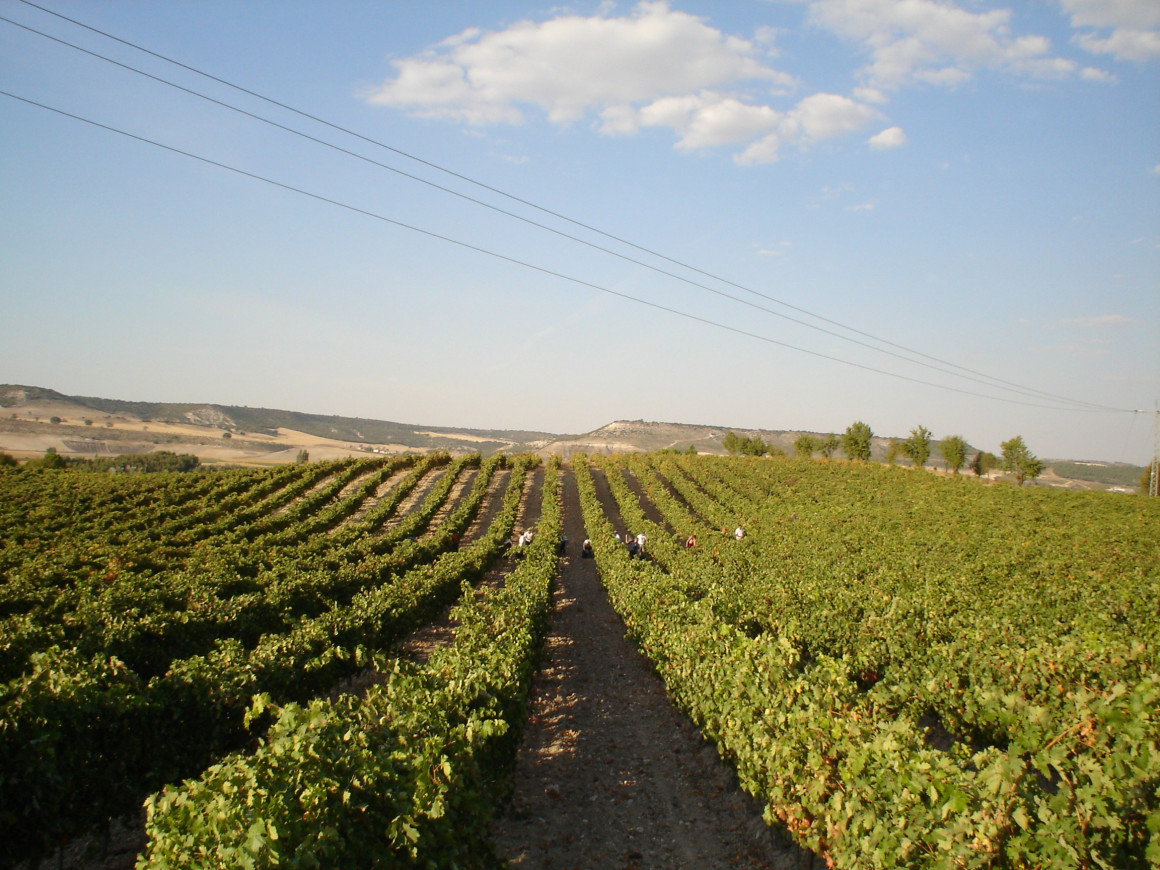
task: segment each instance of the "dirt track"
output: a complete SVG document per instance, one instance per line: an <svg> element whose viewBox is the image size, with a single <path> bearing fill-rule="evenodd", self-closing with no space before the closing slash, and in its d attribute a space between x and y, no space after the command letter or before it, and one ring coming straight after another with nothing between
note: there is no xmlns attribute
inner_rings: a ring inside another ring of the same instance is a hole
<svg viewBox="0 0 1160 870"><path fill-rule="evenodd" d="M532 713L515 772L515 792L509 808L492 830L499 854L515 868L706 868L809 868L812 856L783 841L764 824L754 803L737 788L734 776L692 726L665 698L662 682L626 635L600 584L593 560L579 558L579 543L585 536L575 484L569 469L564 476L564 522L570 550L561 568L543 666L533 688Z"/></svg>

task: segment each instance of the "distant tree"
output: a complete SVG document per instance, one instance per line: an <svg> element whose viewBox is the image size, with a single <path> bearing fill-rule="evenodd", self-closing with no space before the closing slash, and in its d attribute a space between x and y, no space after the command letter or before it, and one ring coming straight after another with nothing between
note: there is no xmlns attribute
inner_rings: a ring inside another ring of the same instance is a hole
<svg viewBox="0 0 1160 870"><path fill-rule="evenodd" d="M296 456L296 463L301 464L305 464L309 462L309 452L305 449L300 449Z"/></svg>
<svg viewBox="0 0 1160 870"><path fill-rule="evenodd" d="M93 421L91 419L85 418L82 423L86 426L91 426L93 425Z"/></svg>
<svg viewBox="0 0 1160 870"><path fill-rule="evenodd" d="M58 416L51 416L49 422L52 424L57 424L61 423L61 418Z"/></svg>
<svg viewBox="0 0 1160 870"><path fill-rule="evenodd" d="M722 444L729 455L740 455L760 456L765 455L770 447L759 437L750 438L739 436L735 433L731 432L724 437Z"/></svg>
<svg viewBox="0 0 1160 870"><path fill-rule="evenodd" d="M827 459L831 458L834 452L838 450L840 444L837 434L831 433L824 438L815 440L816 449Z"/></svg>
<svg viewBox="0 0 1160 870"><path fill-rule="evenodd" d="M884 455L884 460L888 466L892 466L896 465L899 459L902 454L901 443L898 438L891 438L888 443Z"/></svg>
<svg viewBox="0 0 1160 870"><path fill-rule="evenodd" d="M953 435L941 440L938 445L938 450L950 469L957 475L966 461L967 441L961 436Z"/></svg>
<svg viewBox="0 0 1160 870"><path fill-rule="evenodd" d="M18 462L13 456L5 452L0 452L0 468L14 468L18 467ZM1143 488L1144 492L1148 492L1146 482Z"/></svg>
<svg viewBox="0 0 1160 870"><path fill-rule="evenodd" d="M922 467L931 454L931 433L922 424L911 430L910 436L901 443L901 450L911 461L915 467Z"/></svg>
<svg viewBox="0 0 1160 870"><path fill-rule="evenodd" d="M232 436L230 432L226 431L222 433L222 437L224 440L228 440L232 438Z"/></svg>
<svg viewBox="0 0 1160 870"><path fill-rule="evenodd" d="M688 455L695 456L699 454L694 444L690 443L686 449L685 453Z"/></svg>
<svg viewBox="0 0 1160 870"><path fill-rule="evenodd" d="M64 457L60 456L53 447L49 447L42 458L34 461L37 467L48 469L63 469L67 467L67 462Z"/></svg>
<svg viewBox="0 0 1160 870"><path fill-rule="evenodd" d="M809 458L813 453L816 448L816 443L814 438L807 434L802 434L794 441L794 455L800 458Z"/></svg>
<svg viewBox="0 0 1160 870"><path fill-rule="evenodd" d="M861 421L857 421L849 426L842 437L841 444L843 451L848 458L854 460L868 461L870 457L871 442L873 434L869 425Z"/></svg>
<svg viewBox="0 0 1160 870"><path fill-rule="evenodd" d="M1034 479L1044 470L1045 466L1028 448L1020 435L1000 444L1003 458L1003 468L1014 475L1019 486L1022 486L1026 479Z"/></svg>
<svg viewBox="0 0 1160 870"><path fill-rule="evenodd" d="M978 451L971 462L970 469L977 477L981 477L994 468L998 466L998 459L995 455L985 451Z"/></svg>

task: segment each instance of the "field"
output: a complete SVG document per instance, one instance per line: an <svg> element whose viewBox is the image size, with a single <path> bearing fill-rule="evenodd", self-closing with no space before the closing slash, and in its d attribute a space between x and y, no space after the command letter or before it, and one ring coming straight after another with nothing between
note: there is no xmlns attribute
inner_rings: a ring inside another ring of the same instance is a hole
<svg viewBox="0 0 1160 870"><path fill-rule="evenodd" d="M78 471L0 470L0 672L0 863L36 862L76 838L148 807L139 867L493 866L495 809L521 790L514 763L521 740L535 741L538 716L528 723L528 697L553 612L551 588L576 559L577 532L592 539L598 576L630 636L651 660L669 698L717 749L775 828L796 839L807 859L842 867L1147 867L1160 865L1160 541L1160 503L1139 497L1022 489L869 464L648 454L554 460L436 454L176 474L100 475ZM571 814L594 814L587 800L558 800L562 844ZM646 559L632 559L613 533L646 534ZM539 534L515 559L507 544L533 524ZM562 562L555 543L566 527L572 540ZM627 865L642 866L648 854L630 850Z"/></svg>

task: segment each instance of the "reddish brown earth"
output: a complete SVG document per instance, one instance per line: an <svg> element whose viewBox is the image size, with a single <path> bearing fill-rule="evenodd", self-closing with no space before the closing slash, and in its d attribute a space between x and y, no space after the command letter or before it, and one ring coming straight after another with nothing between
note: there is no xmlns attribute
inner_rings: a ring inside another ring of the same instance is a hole
<svg viewBox="0 0 1160 870"><path fill-rule="evenodd" d="M570 551L562 563L542 669L534 684L530 718L514 776L514 793L510 805L492 827L498 853L514 868L564 870L572 868L806 868L823 863L784 840L762 821L758 806L737 787L734 775L682 714L673 707L651 665L626 636L624 624L614 612L599 581L593 560L579 558L579 543L585 537L575 485L569 471L564 478L564 520Z"/></svg>
<svg viewBox="0 0 1160 870"><path fill-rule="evenodd" d="M499 858L518 870L570 870L672 868L771 870L820 870L825 863L786 840L762 821L759 805L738 788L734 774L684 716L667 700L662 682L626 634L601 585L593 561L579 557L579 544L585 536L574 479L565 467L563 501L568 551L561 563L542 666L532 689L531 713L513 776L511 802L499 811L491 829ZM67 847L58 866L91 870L129 870L143 844L143 818L116 821L104 849L98 837L84 837ZM528 481L517 526L521 529L538 520L542 469ZM418 633L409 645L424 648L450 641L455 626L445 621ZM595 481L610 518L622 525L599 472ZM499 584L512 562L504 558L482 585ZM501 487L498 482L482 510L486 516L497 509ZM58 867L55 855L42 866ZM473 527L464 537L468 542L479 529ZM425 493L431 481L416 488Z"/></svg>

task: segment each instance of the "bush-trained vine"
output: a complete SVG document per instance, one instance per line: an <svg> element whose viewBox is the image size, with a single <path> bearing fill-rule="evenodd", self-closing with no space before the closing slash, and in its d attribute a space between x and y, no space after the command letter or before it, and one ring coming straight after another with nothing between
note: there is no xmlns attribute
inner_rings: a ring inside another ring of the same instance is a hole
<svg viewBox="0 0 1160 870"><path fill-rule="evenodd" d="M40 856L69 838L139 805L152 790L200 772L213 761L255 739L285 704L304 703L364 668L446 607L498 557L509 537L532 458L431 456L345 461L263 471L99 476L66 470L5 477L26 499L5 503L4 581L0 586L5 632L0 644L0 805L0 865ZM456 546L487 498L492 478L505 466L511 470L490 524L469 545ZM427 491L403 514L403 502L422 480ZM270 712L255 716L251 700L260 694ZM151 518L167 525L166 535L148 534ZM75 523L57 523L57 510L70 511ZM42 519L58 529L51 537L39 529Z"/></svg>
<svg viewBox="0 0 1160 870"><path fill-rule="evenodd" d="M767 804L767 817L839 867L1149 867L1160 862L1160 623L1154 603L1160 581L1159 515L1150 503L1104 495L1020 491L871 465L665 456L604 458L575 464L588 529L610 597L667 682L669 692L734 764L744 785ZM616 542L606 511L613 509L629 528L649 535L649 560L634 560ZM589 467L605 476L614 506L599 502ZM666 523L649 522L645 509L659 511ZM696 548L679 544L695 533Z"/></svg>

